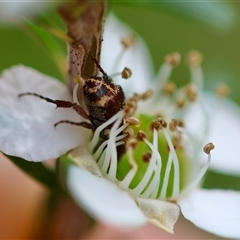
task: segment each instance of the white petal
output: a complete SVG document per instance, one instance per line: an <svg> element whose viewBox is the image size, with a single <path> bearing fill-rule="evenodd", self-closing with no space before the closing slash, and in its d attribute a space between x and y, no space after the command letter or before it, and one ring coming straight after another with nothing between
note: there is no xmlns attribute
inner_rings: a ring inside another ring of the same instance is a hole
<svg viewBox="0 0 240 240"><path fill-rule="evenodd" d="M119 77L114 78L114 82L122 86L127 96L133 92L141 93L151 88L151 82L153 79L153 65L151 60L150 55L146 46L142 39L136 34L126 25L121 22L111 13L107 18L104 31L103 38L101 58L101 64L106 73L110 75L117 72L121 72L126 66L131 69L133 73L132 77L126 80ZM137 41L135 45L126 50L120 62L117 66L117 69L115 69L115 64L118 56L122 52L123 48L121 44L121 38L131 36L134 34L135 37L136 35Z"/></svg>
<svg viewBox="0 0 240 240"><path fill-rule="evenodd" d="M180 201L179 204L182 212L185 217L192 222L198 227L215 234L223 237L230 238L240 238L240 192L229 191L219 190L197 190L186 198Z"/></svg>
<svg viewBox="0 0 240 240"><path fill-rule="evenodd" d="M17 94L31 92L37 93L50 98L64 100L71 100L67 88L56 80L27 67L21 66L17 66L5 71L0 78L0 150L6 154L20 157L30 161L42 161L51 158L56 158L83 142L85 138L85 134L89 134L90 131L86 132L83 128L66 124L62 124L55 128L53 124L61 120L80 121L80 116L71 109L56 109L55 105L47 102L39 98L31 96L25 96L19 99Z"/></svg>
<svg viewBox="0 0 240 240"><path fill-rule="evenodd" d="M84 169L92 174L96 175L101 177L102 175L98 165L92 155L85 146L79 146L69 153L68 158L72 160L76 165L83 169Z"/></svg>
<svg viewBox="0 0 240 240"><path fill-rule="evenodd" d="M160 228L161 228L170 233L174 233L173 231L174 225L179 217L180 211L179 207L176 204L165 201L163 201L155 199L150 199L138 198L137 201L140 208L142 210L149 222Z"/></svg>
<svg viewBox="0 0 240 240"><path fill-rule="evenodd" d="M202 101L209 115L209 132L206 136L205 143L210 142L214 142L215 148L212 152L212 159L210 167L214 170L224 173L240 175L240 110L239 106L229 99L222 100L218 99L212 94L206 94L206 92L203 96ZM187 116L186 120L186 124L191 130L191 132L194 132L199 135L202 131L202 127L204 126L203 113L198 105L194 105L191 109L190 115Z"/></svg>
<svg viewBox="0 0 240 240"><path fill-rule="evenodd" d="M98 220L117 227L123 227L127 228L136 227L142 225L146 223L146 219L132 198L124 191L119 188L113 183L103 178L95 176L88 172L76 166L71 166L69 169L67 184L70 191L77 203L81 206L94 218Z"/></svg>

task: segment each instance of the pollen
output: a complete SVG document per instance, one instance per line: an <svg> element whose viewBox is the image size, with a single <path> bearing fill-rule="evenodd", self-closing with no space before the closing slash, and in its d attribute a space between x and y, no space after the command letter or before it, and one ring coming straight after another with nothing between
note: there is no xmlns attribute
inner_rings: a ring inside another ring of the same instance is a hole
<svg viewBox="0 0 240 240"><path fill-rule="evenodd" d="M131 125L139 125L140 123L140 122L137 118L133 117L128 117L125 121L125 122L130 124Z"/></svg>
<svg viewBox="0 0 240 240"><path fill-rule="evenodd" d="M186 64L191 68L194 68L200 65L203 59L203 58L200 52L195 50L191 50L193 51L190 51L188 55L186 60Z"/></svg>
<svg viewBox="0 0 240 240"><path fill-rule="evenodd" d="M143 131L141 130L137 133L136 138L138 141L145 141L143 140L147 139L147 134Z"/></svg>
<svg viewBox="0 0 240 240"><path fill-rule="evenodd" d="M164 93L170 96L175 92L176 88L176 84L170 81L166 83L163 88L163 93Z"/></svg>

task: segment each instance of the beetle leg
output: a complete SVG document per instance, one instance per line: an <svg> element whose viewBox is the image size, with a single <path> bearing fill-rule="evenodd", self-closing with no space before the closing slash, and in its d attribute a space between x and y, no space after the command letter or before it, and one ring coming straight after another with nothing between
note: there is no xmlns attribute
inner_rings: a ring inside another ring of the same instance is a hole
<svg viewBox="0 0 240 240"><path fill-rule="evenodd" d="M45 97L36 93L26 92L28 93L24 93L17 95L20 97L28 95L37 97L46 101L52 103L56 105L56 108L72 108L81 116L86 119L89 119L89 117L87 113L85 112L81 106L75 103L69 102L71 101L59 100L54 100L47 97Z"/></svg>
<svg viewBox="0 0 240 240"><path fill-rule="evenodd" d="M62 123L66 123L78 126L81 126L88 129L92 129L92 125L90 123L86 122L74 122L66 120L62 120L54 124L54 128L55 127L60 124Z"/></svg>

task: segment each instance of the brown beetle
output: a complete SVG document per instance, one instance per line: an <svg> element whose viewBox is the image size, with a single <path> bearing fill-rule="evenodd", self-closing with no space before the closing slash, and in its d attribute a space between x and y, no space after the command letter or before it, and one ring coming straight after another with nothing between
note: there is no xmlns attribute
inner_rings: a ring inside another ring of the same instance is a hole
<svg viewBox="0 0 240 240"><path fill-rule="evenodd" d="M29 92L25 93L19 94L19 97L30 95L38 97L51 103L56 104L56 108L72 108L81 116L91 122L72 122L67 120L63 120L53 125L56 126L61 123L67 123L84 127L90 129L94 132L101 125L115 115L115 114L123 109L125 104L125 98L124 93L121 86L115 84L109 76L105 73L96 59L92 57L92 59L96 65L99 70L103 75L102 77L94 76L89 78L85 80L84 85L81 90L84 102L88 112L87 114L81 105L67 101L61 100L53 100L38 94ZM101 132L101 137L104 139L108 139L109 130L110 130L113 124L111 124Z"/></svg>

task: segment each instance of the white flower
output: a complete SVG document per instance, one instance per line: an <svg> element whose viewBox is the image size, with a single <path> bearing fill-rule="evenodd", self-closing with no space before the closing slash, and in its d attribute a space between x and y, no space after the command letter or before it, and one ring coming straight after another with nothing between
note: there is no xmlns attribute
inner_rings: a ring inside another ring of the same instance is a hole
<svg viewBox="0 0 240 240"><path fill-rule="evenodd" d="M187 115L190 106L189 99L194 100L196 96L193 86L178 90L175 95L168 91L163 87L168 79L173 66L178 59L178 55L172 55L168 57L157 78L159 82L151 82L153 75L150 59L142 41L138 38L136 43L121 54L121 47L118 43L120 37L127 35L132 31L120 23L111 15L107 21L102 56L102 67L108 73L113 73L116 66L121 69L126 66L133 70L133 77L123 84L124 80L115 79L124 88L127 98L131 97L132 91L140 94L134 98L145 98L141 93L151 88L162 93L145 102L140 103L134 115L141 121L141 126L130 126L137 119L128 119L122 124L126 111L135 110L130 103L124 111L120 111L95 131L91 140L91 131L62 123L55 129L53 125L60 120L83 121L72 109L55 109L54 104L47 103L41 99L29 96L18 98L19 93L34 92L53 99L71 100L67 88L55 80L34 70L22 66L18 66L4 72L0 80L0 150L6 154L20 157L29 161L41 161L51 158L56 158L74 148L68 156L77 164L69 167L67 182L70 192L78 203L90 214L97 219L119 227L130 227L139 226L147 221L171 233L181 211L185 217L201 228L224 237L240 238L239 226L240 222L240 193L233 191L199 189L198 186L210 162L210 154L208 150L208 159L203 162L200 156L201 145L208 130L208 118L203 118L204 128L199 131L202 124L194 115L190 122L199 123L198 128L190 131L175 121L171 122L171 118L182 118L187 125L191 115ZM147 136L138 133L138 139L143 141L136 143L136 139L130 139L126 145L126 153L117 158L117 147L122 145L127 134L132 132L131 128L136 133L143 129ZM192 82L201 90L201 73L199 63L196 67L190 64L192 72ZM102 129L113 123L108 140L100 144L99 135ZM176 129L173 133L165 126L165 122L161 120L153 122L155 113L164 114L164 120ZM200 106L195 107L208 116L206 106L201 103L202 96L200 91ZM173 104L176 99L179 105L183 99L187 101L186 107L182 109ZM163 94L164 88L169 95ZM228 115L235 116L231 111ZM147 129L150 125L152 132Z"/></svg>

